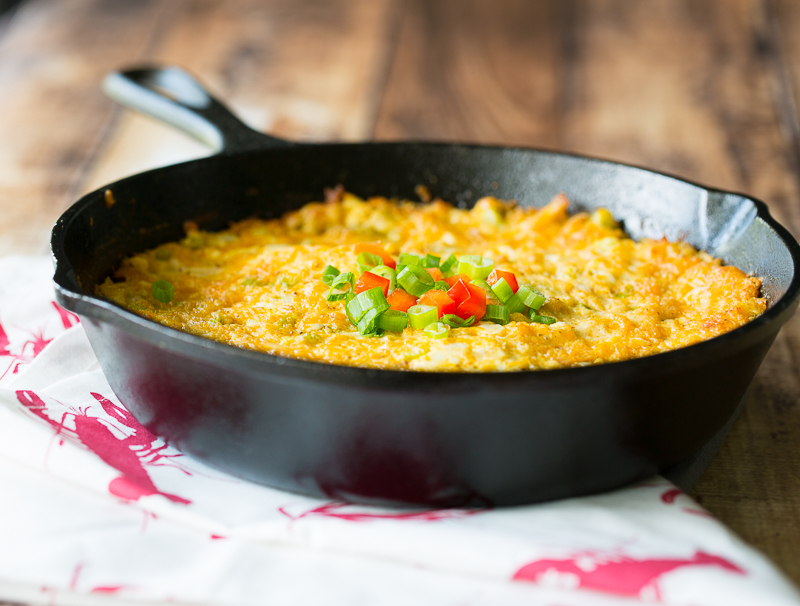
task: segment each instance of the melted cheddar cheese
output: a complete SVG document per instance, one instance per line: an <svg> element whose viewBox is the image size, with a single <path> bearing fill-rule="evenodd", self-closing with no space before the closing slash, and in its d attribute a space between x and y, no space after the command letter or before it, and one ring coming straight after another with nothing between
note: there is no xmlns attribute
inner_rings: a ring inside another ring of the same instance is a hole
<svg viewBox="0 0 800 606"><path fill-rule="evenodd" d="M509 371L574 367L646 356L682 347L725 333L755 318L767 308L759 294L761 281L682 242L628 239L607 210L567 215L568 200L562 194L540 210L484 197L470 210L463 210L439 200L425 204L373 198L366 201L337 189L325 203L311 203L276 220L244 220L219 233L204 232L189 224L186 238L125 259L113 277L97 287L97 293L153 321L193 334L240 347L306 360L374 368L425 371ZM497 268L514 272L520 281L545 293L547 301L538 313L558 319L551 325L533 323L516 313L505 326L481 321L470 327L453 329L445 339L431 339L415 328L374 337L361 336L345 315L343 302L326 302L327 286L319 279L326 264L358 274L354 244L379 241L390 253L436 254L443 259L452 253L481 255L493 259ZM174 284L174 299L167 304L152 297L152 284L160 279Z"/></svg>

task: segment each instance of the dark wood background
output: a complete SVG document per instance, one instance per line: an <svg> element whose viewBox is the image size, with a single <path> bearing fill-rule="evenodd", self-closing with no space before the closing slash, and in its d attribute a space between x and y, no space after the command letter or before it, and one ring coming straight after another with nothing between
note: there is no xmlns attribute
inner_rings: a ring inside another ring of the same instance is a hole
<svg viewBox="0 0 800 606"><path fill-rule="evenodd" d="M582 153L648 166L721 188L739 190L765 200L778 219L800 235L800 130L795 100L800 84L800 4L794 0L349 0L27 0L0 17L0 254L46 252L49 229L62 211L82 193L129 173L206 153L200 145L114 106L98 88L104 73L124 66L152 62L180 64L193 72L254 126L285 137L307 140L432 139L543 147ZM800 580L800 323L795 317L782 332L757 376L748 405L692 496L746 540L762 550L796 582Z"/></svg>

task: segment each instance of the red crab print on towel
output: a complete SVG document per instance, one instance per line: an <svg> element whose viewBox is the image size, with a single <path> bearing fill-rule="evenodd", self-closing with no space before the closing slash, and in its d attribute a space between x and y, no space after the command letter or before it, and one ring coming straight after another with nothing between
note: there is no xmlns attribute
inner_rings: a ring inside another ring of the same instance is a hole
<svg viewBox="0 0 800 606"><path fill-rule="evenodd" d="M86 410L64 412L59 422L51 417L46 403L32 391L16 391L18 401L32 413L54 427L57 433L70 436L101 458L104 462L121 472L121 476L111 481L109 491L116 496L128 500L138 500L141 496L160 495L174 502L188 505L191 501L178 496L158 491L144 465L155 465L158 460L180 456L161 454L168 444L157 447L152 446L158 439L133 418L130 413L99 394L91 394L100 404L105 413L119 424L112 424L110 420L88 415ZM121 439L110 430L111 426L126 436ZM70 417L74 428L67 428L66 423Z"/></svg>
<svg viewBox="0 0 800 606"><path fill-rule="evenodd" d="M11 355L10 348L10 342L8 336L0 323L0 355Z"/></svg>
<svg viewBox="0 0 800 606"><path fill-rule="evenodd" d="M129 589L129 587L122 585L117 586L98 586L91 589L92 594L93 593L110 594L114 594L126 589Z"/></svg>
<svg viewBox="0 0 800 606"><path fill-rule="evenodd" d="M17 374L22 365L30 363L53 339L45 339L43 328L36 331L26 330L32 337L24 342L20 346L16 347L11 343L7 334L2 325L0 323L0 356L10 356L12 359L11 363L0 376L1 380L9 371L13 374Z"/></svg>
<svg viewBox="0 0 800 606"><path fill-rule="evenodd" d="M122 590L132 588L124 585L107 585L105 586L96 586L90 589L90 592L97 593L114 594ZM79 579L85 565L84 563L80 563L75 567L69 586L70 590L75 591L79 589Z"/></svg>
<svg viewBox="0 0 800 606"><path fill-rule="evenodd" d="M591 554L581 554L567 559L543 559L526 564L513 575L514 580L532 581L541 584L563 584L571 587L632 596L660 599L657 583L661 576L673 570L684 567L705 566L715 566L736 574L742 575L746 574L742 568L721 557L698 551L690 558L637 559L625 556L602 557Z"/></svg>
<svg viewBox="0 0 800 606"><path fill-rule="evenodd" d="M666 504L673 504L677 498L684 494L680 489L675 488L669 489L662 493L660 497L661 501Z"/></svg>
<svg viewBox="0 0 800 606"><path fill-rule="evenodd" d="M68 329L77 324L80 323L79 317L75 314L66 310L53 301L52 304L58 314L63 325L64 329Z"/></svg>
<svg viewBox="0 0 800 606"><path fill-rule="evenodd" d="M52 313L42 314L43 324L35 329L30 328L13 326L28 333L31 337L25 340L10 338L5 328L0 323L0 357L8 356L12 358L10 364L0 376L0 380L9 373L17 374L22 366L29 363L42 352L47 345L54 339L51 338L80 323L80 319L77 315L62 308L56 302L50 301L52 307L58 315L59 321L57 325ZM52 337L45 339L45 334Z"/></svg>
<svg viewBox="0 0 800 606"><path fill-rule="evenodd" d="M679 497L685 496L683 492L680 489L674 488L668 490L661 494L660 498L663 503L667 505L673 505ZM682 512L701 517L714 518L709 513L702 509L695 507L679 507Z"/></svg>
<svg viewBox="0 0 800 606"><path fill-rule="evenodd" d="M293 521L308 517L323 517L334 518L354 522L363 522L384 519L415 521L435 521L466 517L487 510L485 509L445 509L419 510L385 510L338 502L329 502L317 507L290 512L291 506L280 507L278 511Z"/></svg>

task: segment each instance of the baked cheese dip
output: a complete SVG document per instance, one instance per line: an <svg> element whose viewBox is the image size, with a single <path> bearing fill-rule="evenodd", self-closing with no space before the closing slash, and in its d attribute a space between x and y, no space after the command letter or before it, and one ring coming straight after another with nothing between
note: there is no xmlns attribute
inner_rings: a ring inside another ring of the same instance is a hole
<svg viewBox="0 0 800 606"><path fill-rule="evenodd" d="M562 368L624 360L680 348L733 330L763 313L767 303L760 295L761 281L683 242L629 239L607 209L568 215L568 199L561 194L539 210L485 196L469 211L438 200L427 203L399 202L379 197L363 200L338 188L326 192L326 202L309 204L276 220L245 219L220 232L204 232L187 223L185 238L127 258L113 276L97 287L96 293L158 323L224 343L293 358L353 366L414 371L511 371Z"/></svg>

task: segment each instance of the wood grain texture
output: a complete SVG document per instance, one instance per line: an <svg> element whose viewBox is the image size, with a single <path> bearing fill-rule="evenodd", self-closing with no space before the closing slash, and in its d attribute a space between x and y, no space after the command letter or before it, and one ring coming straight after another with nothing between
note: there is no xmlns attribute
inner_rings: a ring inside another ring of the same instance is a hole
<svg viewBox="0 0 800 606"><path fill-rule="evenodd" d="M19 8L0 38L0 125L0 197L0 254L46 252L50 228L58 216L78 192L81 182L112 126L115 110L98 89L103 74L120 64L140 57L146 50L163 11L163 5L158 2L106 2L99 0L74 0L64 1L34 0Z"/></svg>
<svg viewBox="0 0 800 606"><path fill-rule="evenodd" d="M800 428L800 319L796 315L782 330L755 379L750 399L742 415L707 472L695 488L694 496L746 540L761 549L796 582L800 582ZM756 179L744 186L766 199L775 212L796 235L800 232L797 213L800 203L797 193L798 165L797 119L792 84L788 77L790 66L796 87L800 73L800 38L797 33L800 22L800 11L793 2L765 3L755 25L756 53L765 63L764 71L772 84L775 111L781 122L783 152L786 168L780 172L764 158L761 163L747 158L752 171L765 172L775 180L771 183ZM765 136L760 142L757 153L764 153L768 140Z"/></svg>
<svg viewBox="0 0 800 606"><path fill-rule="evenodd" d="M0 40L0 115L14 117L0 121L0 140L18 142L0 147L0 254L45 252L50 228L62 211L82 193L124 175L206 153L203 148L164 128L123 112L100 93L101 78L112 69L147 62L180 64L199 74L215 93L228 100L256 127L268 129L280 135L308 139L363 139L371 133L389 53L394 0L331 1L313 0L236 1L188 0L120 2L105 0L32 0L20 7Z"/></svg>
<svg viewBox="0 0 800 606"><path fill-rule="evenodd" d="M559 52L556 2L529 2L525 0L498 0L494 2L475 0L446 0L435 2L408 0L396 51L374 132L376 139L433 139L516 145L558 146L558 92Z"/></svg>
<svg viewBox="0 0 800 606"><path fill-rule="evenodd" d="M773 81L782 116L784 135L788 142L787 153L792 155L794 161L793 176L800 181L800 4L792 0L765 0L766 25L764 33L765 40L761 47L762 51L772 59L773 71ZM792 227L796 235L800 229L795 217ZM796 207L800 206L800 200L795 198L789 202Z"/></svg>
<svg viewBox="0 0 800 606"><path fill-rule="evenodd" d="M326 1L292 0L219 2L206 0L172 0L168 26L164 28L145 58L152 63L185 66L254 128L287 138L303 140L360 140L370 137L387 66L396 10L393 0ZM164 126L126 111L103 156L95 166L83 190L89 191L125 175L206 154L207 149Z"/></svg>
<svg viewBox="0 0 800 606"><path fill-rule="evenodd" d="M573 0L558 2L428 2L409 1L375 132L376 138L439 138L551 147L643 165L718 187L743 191L767 201L776 217L800 235L800 209L796 152L786 118L786 88L780 73L781 49L773 34L774 6L760 0L663 0L636 4L622 0ZM780 565L796 581L800 581L800 410L800 373L800 322L795 318L782 332L756 378L749 404L713 463L696 488L693 495L723 521ZM792 64L800 75L800 62Z"/></svg>

